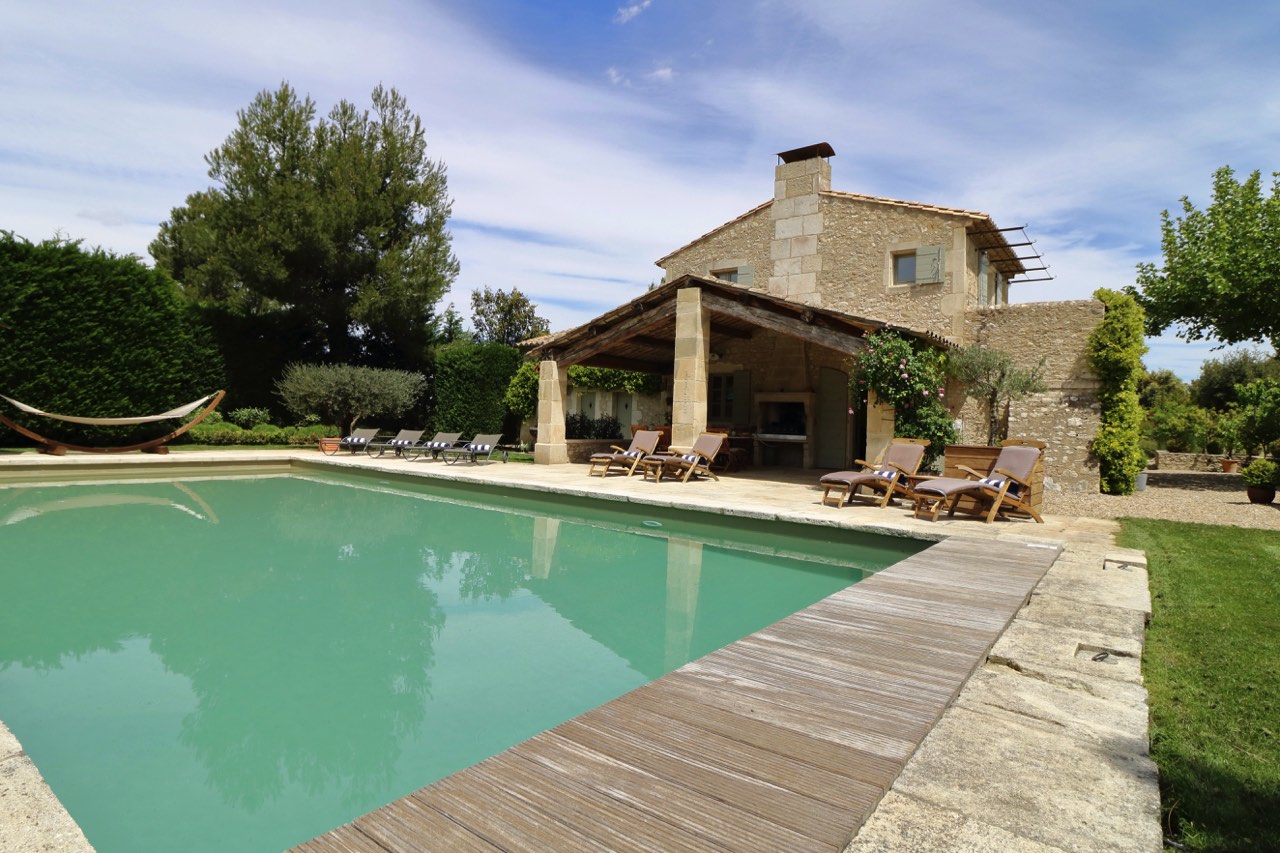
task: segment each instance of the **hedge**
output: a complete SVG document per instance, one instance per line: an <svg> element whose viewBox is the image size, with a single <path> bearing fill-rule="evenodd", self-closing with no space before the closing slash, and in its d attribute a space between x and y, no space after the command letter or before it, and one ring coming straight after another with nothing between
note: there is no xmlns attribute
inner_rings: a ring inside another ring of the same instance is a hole
<svg viewBox="0 0 1280 853"><path fill-rule="evenodd" d="M140 416L166 411L224 387L223 364L211 335L168 276L144 266L136 257L83 249L77 241L49 240L36 244L0 230L0 351L0 392L47 411L91 417ZM173 421L112 428L77 425L33 416L13 418L49 437L82 444L124 444L156 437L175 428ZM5 429L0 442L26 442Z"/></svg>

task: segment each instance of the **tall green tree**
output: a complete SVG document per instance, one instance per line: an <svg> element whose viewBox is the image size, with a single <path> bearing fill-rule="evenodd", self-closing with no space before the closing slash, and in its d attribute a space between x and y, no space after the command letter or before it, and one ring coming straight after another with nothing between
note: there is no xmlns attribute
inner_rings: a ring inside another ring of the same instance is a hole
<svg viewBox="0 0 1280 853"><path fill-rule="evenodd" d="M1181 198L1182 216L1171 217L1168 211L1161 212L1163 267L1148 263L1138 265L1137 288L1125 288L1145 310L1147 333L1158 334L1174 324L1180 324L1179 336L1189 340L1214 339L1230 344L1250 341L1280 344L1280 301L1275 298L1280 285L1280 173L1274 174L1269 194L1264 195L1260 173L1256 170L1245 181L1237 181L1232 170L1224 166L1214 174L1212 203L1201 212L1185 197Z"/></svg>
<svg viewBox="0 0 1280 853"><path fill-rule="evenodd" d="M1262 378L1280 379L1280 360L1274 353L1269 355L1260 349L1248 349L1229 353L1220 358L1207 360L1202 365L1199 377L1191 383L1190 392L1195 403L1203 408L1224 411L1231 405L1239 402L1236 388Z"/></svg>
<svg viewBox="0 0 1280 853"><path fill-rule="evenodd" d="M487 287L472 293L472 321L477 338L480 342L505 344L512 347L523 340L550 332L549 321L537 315L537 306L516 287L507 293L499 289L493 290Z"/></svg>
<svg viewBox="0 0 1280 853"><path fill-rule="evenodd" d="M374 88L369 111L344 100L317 121L315 104L285 83L277 91L263 91L238 116L238 125L224 143L205 157L214 186L188 196L185 205L174 209L149 248L158 268L176 278L189 296L215 313L232 317L219 325L229 330L225 348L251 347L256 340L288 342L287 352L264 349L256 374L277 377L287 361L321 361L423 370L427 366L435 328L434 307L459 272L446 224L451 211L444 164L428 159L422 123L395 89Z"/></svg>

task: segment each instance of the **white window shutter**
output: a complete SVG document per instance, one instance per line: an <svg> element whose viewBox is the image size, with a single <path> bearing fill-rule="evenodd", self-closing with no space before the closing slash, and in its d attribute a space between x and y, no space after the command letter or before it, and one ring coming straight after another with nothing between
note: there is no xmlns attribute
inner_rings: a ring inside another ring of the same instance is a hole
<svg viewBox="0 0 1280 853"><path fill-rule="evenodd" d="M916 254L916 273L915 284L941 283L943 281L945 249L941 246L930 246L917 249Z"/></svg>

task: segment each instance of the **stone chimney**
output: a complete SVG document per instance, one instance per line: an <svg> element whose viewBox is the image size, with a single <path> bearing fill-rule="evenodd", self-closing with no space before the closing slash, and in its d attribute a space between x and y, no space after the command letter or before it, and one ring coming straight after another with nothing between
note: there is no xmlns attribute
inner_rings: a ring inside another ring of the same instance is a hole
<svg viewBox="0 0 1280 853"><path fill-rule="evenodd" d="M828 143L820 143L777 154L780 160L775 170L775 192L771 210L775 231L771 244L772 273L768 282L768 293L808 305L819 306L818 274L821 270L822 258L819 252L819 240L824 226L819 204L819 193L831 189L831 170L829 159L835 153Z"/></svg>

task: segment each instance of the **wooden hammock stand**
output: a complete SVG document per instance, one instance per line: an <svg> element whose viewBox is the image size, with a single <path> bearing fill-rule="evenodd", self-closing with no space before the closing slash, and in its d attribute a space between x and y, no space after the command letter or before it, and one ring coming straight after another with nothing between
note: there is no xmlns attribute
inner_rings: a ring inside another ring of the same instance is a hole
<svg viewBox="0 0 1280 853"><path fill-rule="evenodd" d="M166 443L183 434L202 421L215 409L225 396L225 390L220 390L213 395L211 400L198 415L177 429L157 438L143 442L119 447L97 447L83 446L48 438L18 424L1 413L0 422L17 432L43 445L40 452L61 457L69 450L96 453L118 453L136 451L159 454L168 454Z"/></svg>

